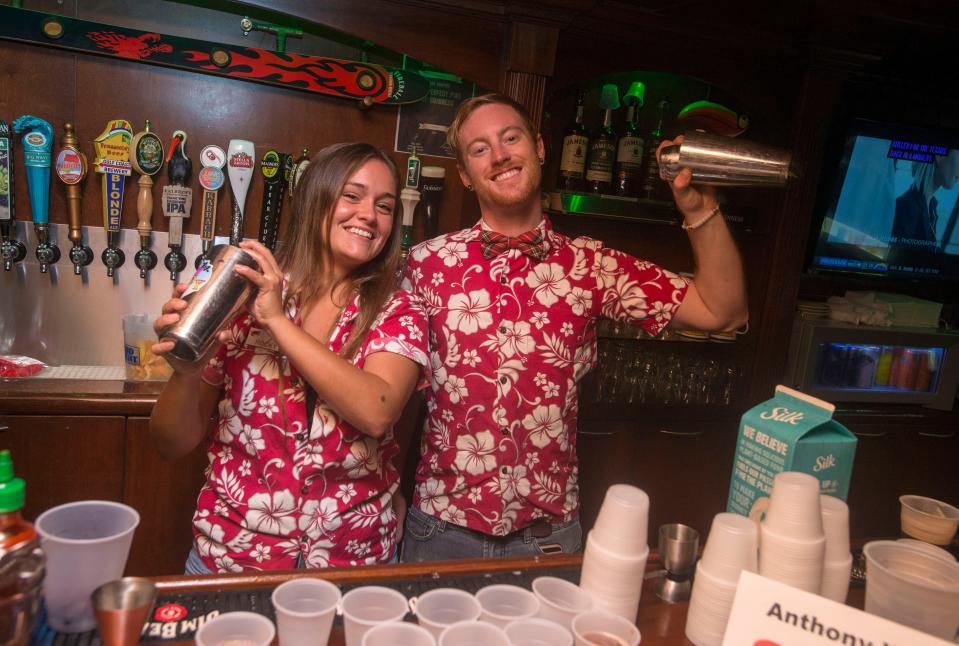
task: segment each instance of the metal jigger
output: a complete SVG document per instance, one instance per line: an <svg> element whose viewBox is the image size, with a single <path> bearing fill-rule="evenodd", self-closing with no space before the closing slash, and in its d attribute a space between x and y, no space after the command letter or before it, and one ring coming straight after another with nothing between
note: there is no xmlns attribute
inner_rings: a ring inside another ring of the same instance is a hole
<svg viewBox="0 0 959 646"><path fill-rule="evenodd" d="M101 585L92 593L91 599L101 640L105 646L131 646L139 643L142 629L156 598L156 587L150 579L135 577L127 577Z"/></svg>
<svg viewBox="0 0 959 646"><path fill-rule="evenodd" d="M677 523L664 525L659 528L659 554L666 572L656 588L657 596L668 603L675 603L689 600L691 592L691 579L698 551L699 533L689 526Z"/></svg>
<svg viewBox="0 0 959 646"><path fill-rule="evenodd" d="M692 183L722 186L783 186L789 178L797 176L790 166L790 152L780 149L734 138L695 131L685 133L683 143L665 147L660 153L660 167L663 178L673 180L684 167L692 170Z"/></svg>

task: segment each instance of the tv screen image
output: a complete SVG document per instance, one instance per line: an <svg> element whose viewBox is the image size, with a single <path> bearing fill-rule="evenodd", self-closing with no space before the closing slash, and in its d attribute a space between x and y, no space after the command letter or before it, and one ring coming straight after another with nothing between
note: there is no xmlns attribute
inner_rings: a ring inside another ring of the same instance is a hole
<svg viewBox="0 0 959 646"><path fill-rule="evenodd" d="M849 131L836 177L837 181L823 219L812 261L812 269L819 270L923 278L959 280L959 134L856 120Z"/></svg>

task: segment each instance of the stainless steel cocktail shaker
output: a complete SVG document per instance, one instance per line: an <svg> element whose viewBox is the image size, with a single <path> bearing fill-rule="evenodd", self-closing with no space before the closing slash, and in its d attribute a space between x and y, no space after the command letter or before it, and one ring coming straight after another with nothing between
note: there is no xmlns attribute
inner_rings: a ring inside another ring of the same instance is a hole
<svg viewBox="0 0 959 646"><path fill-rule="evenodd" d="M660 167L662 175L667 180L673 180L684 167L692 170L692 183L726 186L783 186L788 178L797 176L790 167L790 153L780 149L734 138L695 131L685 133L683 143L666 147L660 153Z"/></svg>
<svg viewBox="0 0 959 646"><path fill-rule="evenodd" d="M172 340L176 343L170 354L175 357L187 361L195 361L202 357L213 342L217 333L239 310L245 303L252 289L251 283L233 271L235 266L242 265L258 270L258 265L251 255L239 248L231 245L217 245L212 248L197 270L182 298L189 303L177 323L161 332L160 341Z"/></svg>

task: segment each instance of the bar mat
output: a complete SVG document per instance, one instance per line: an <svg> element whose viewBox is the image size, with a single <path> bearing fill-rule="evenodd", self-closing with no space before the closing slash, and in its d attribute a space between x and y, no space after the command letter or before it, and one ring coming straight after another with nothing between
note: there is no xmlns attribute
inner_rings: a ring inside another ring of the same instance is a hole
<svg viewBox="0 0 959 646"><path fill-rule="evenodd" d="M48 366L32 377L38 379L116 380L122 381L126 379L126 369L124 365L114 366L95 366L66 365L62 366Z"/></svg>
<svg viewBox="0 0 959 646"><path fill-rule="evenodd" d="M271 600L272 588L254 589L160 595L141 636L141 642L157 643L190 640L203 622L219 613L234 611L251 611L265 616L276 622ZM380 582L343 584L339 586L343 593L363 585L380 585L398 590L409 599L432 589L444 587L458 588L473 593L488 585L499 584L510 584L530 589L534 579L541 576L555 576L578 584L581 569L577 566L530 571L520 570L464 576L425 576L418 578ZM96 630L77 634L58 634L47 626L42 612L31 640L32 644L46 646L103 646ZM338 614L333 625L342 625L342 619Z"/></svg>

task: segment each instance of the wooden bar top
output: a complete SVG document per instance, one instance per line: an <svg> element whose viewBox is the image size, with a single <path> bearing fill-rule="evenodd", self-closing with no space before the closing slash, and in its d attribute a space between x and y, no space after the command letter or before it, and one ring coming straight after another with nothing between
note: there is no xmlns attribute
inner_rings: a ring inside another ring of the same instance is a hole
<svg viewBox="0 0 959 646"><path fill-rule="evenodd" d="M8 414L149 416L165 382L160 381L137 382L113 380L49 379L22 378L18 379L0 379L0 413Z"/></svg>
<svg viewBox="0 0 959 646"><path fill-rule="evenodd" d="M501 573L519 570L534 576L548 575L551 570L581 566L583 555L561 555L531 558L469 560L314 570L298 570L269 573L226 575L155 577L159 595L176 593L209 592L235 589L272 588L292 578L309 577L323 578L339 585L374 584L424 578L438 579ZM639 608L637 625L641 633L643 646L688 646L692 643L685 638L685 625L688 603L667 604L657 597L654 590L656 581L653 575L662 567L654 551L647 565L647 575ZM341 646L345 643L342 626L335 624L329 642L330 646ZM850 592L851 604L862 608L863 588L853 588ZM191 644L190 640L168 644Z"/></svg>

